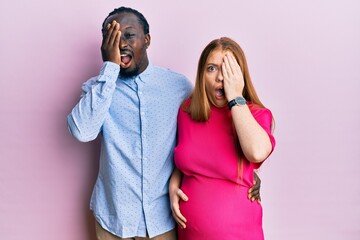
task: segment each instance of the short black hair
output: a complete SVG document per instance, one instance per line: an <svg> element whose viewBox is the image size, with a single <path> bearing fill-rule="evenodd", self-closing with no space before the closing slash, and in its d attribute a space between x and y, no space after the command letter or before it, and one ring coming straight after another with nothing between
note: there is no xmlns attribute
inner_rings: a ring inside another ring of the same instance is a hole
<svg viewBox="0 0 360 240"><path fill-rule="evenodd" d="M143 15L143 14L134 9L127 7L123 7L122 5L122 7L114 9L112 12L110 12L103 22L102 27L102 32L104 33L105 26L104 25L107 19L112 15L124 12L131 13L135 15L138 18L139 22L143 27L144 34L148 34L149 32L149 25L146 19Z"/></svg>

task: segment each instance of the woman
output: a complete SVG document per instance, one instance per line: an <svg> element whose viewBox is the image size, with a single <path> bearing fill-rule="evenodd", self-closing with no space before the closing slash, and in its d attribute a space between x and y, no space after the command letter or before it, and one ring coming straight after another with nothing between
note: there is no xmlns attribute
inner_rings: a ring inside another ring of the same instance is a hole
<svg viewBox="0 0 360 240"><path fill-rule="evenodd" d="M259 168L262 163L274 149L275 143L271 130L273 121L271 112L262 104L257 95L251 81L244 53L238 44L229 38L224 37L210 42L203 51L199 59L197 76L194 90L191 97L183 103L178 115L178 144L175 149L175 162L176 166L170 181L170 199L174 218L179 225L178 232L178 240L221 239L251 239L258 240L263 239L262 220L262 208L260 204L249 201L247 197L248 191L253 183L253 171Z"/></svg>

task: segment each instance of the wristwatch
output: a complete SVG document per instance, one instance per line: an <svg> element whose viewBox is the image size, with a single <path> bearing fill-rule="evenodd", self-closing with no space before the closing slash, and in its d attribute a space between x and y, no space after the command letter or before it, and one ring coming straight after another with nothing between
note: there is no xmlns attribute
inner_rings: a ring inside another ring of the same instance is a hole
<svg viewBox="0 0 360 240"><path fill-rule="evenodd" d="M230 110L231 110L233 106L238 105L245 105L247 103L244 97L236 97L236 98L228 102L228 106Z"/></svg>

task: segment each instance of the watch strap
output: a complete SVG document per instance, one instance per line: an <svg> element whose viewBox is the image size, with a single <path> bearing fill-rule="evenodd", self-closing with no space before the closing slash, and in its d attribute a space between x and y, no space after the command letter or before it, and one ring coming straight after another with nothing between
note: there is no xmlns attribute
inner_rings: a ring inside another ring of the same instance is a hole
<svg viewBox="0 0 360 240"><path fill-rule="evenodd" d="M231 110L233 106L238 105L246 105L246 99L242 97L236 97L236 98L231 100L231 101L228 102L228 106L230 110Z"/></svg>

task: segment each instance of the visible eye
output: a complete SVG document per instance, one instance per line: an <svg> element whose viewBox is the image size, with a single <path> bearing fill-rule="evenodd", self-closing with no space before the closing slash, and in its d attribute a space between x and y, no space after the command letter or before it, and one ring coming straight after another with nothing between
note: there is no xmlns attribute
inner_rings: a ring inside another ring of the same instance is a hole
<svg viewBox="0 0 360 240"><path fill-rule="evenodd" d="M125 36L127 39L135 37L135 34L131 33L125 33Z"/></svg>
<svg viewBox="0 0 360 240"><path fill-rule="evenodd" d="M211 72L216 71L216 67L212 65L211 65L207 67L207 71Z"/></svg>

